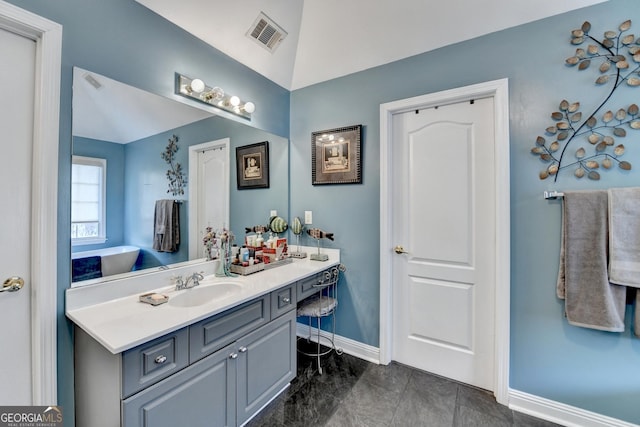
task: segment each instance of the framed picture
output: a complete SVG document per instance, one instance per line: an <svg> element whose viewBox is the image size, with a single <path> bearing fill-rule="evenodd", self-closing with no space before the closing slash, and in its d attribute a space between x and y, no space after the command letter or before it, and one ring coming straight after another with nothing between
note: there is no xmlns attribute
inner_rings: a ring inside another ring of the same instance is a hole
<svg viewBox="0 0 640 427"><path fill-rule="evenodd" d="M240 190L244 189L265 188L269 188L269 164L268 141L257 143L236 148L237 176L237 188Z"/></svg>
<svg viewBox="0 0 640 427"><path fill-rule="evenodd" d="M325 130L312 133L312 185L329 184L362 183L361 146L361 135L362 125L356 125L347 127Z"/></svg>

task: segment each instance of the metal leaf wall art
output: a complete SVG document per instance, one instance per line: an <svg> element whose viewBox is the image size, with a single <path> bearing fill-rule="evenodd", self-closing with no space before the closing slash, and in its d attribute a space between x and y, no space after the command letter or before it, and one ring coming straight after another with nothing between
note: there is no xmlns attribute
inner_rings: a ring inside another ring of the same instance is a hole
<svg viewBox="0 0 640 427"><path fill-rule="evenodd" d="M165 150L161 155L164 160L170 165L170 169L166 172L166 176L169 181L167 193L170 193L175 196L184 194L184 187L186 187L187 181L186 175L181 166L180 163L174 161L175 154L178 150L178 144L177 146L178 137L174 135L168 140L169 142Z"/></svg>
<svg viewBox="0 0 640 427"><path fill-rule="evenodd" d="M582 71L597 68L591 67L592 63L597 63L598 76L595 81L596 86L611 85L610 90L599 105L590 114L582 112L580 103L561 100L558 110L551 113L552 123L545 130L545 136L538 136L531 152L545 164L545 168L539 173L539 178L543 180L553 176L556 182L560 171L571 167L576 178L601 179L600 169L618 168L625 171L631 170L632 164L620 158L625 152L625 145L621 142L627 135L627 130L640 130L639 106L635 104L612 110L608 109L608 102L616 90L622 87L635 88L640 86L640 39L629 33L632 21L628 20L618 26L618 31L605 31L603 39L599 40L590 35L591 24L585 21L581 28L571 31L571 44L585 47L578 47L574 55L566 59L566 65ZM572 142L575 148L569 149Z"/></svg>

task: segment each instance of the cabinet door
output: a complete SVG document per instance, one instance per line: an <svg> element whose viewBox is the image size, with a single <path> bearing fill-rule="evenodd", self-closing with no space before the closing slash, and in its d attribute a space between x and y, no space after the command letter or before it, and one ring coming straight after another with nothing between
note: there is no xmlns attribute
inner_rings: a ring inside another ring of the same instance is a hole
<svg viewBox="0 0 640 427"><path fill-rule="evenodd" d="M236 345L229 345L221 350L123 401L122 406L123 427L173 427L178 426L201 427L236 426L236 358Z"/></svg>
<svg viewBox="0 0 640 427"><path fill-rule="evenodd" d="M238 381L237 388L237 418L238 426L242 424L264 405L274 397L296 376L296 346L295 311L290 311L277 319L239 340L236 349L239 355L237 370Z"/></svg>

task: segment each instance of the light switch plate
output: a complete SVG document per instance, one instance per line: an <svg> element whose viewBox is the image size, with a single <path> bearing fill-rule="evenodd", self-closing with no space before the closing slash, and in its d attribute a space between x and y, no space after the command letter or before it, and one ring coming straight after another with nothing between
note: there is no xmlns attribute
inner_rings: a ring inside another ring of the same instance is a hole
<svg viewBox="0 0 640 427"><path fill-rule="evenodd" d="M274 217L277 216L277 210L271 210L270 213L270 217Z"/></svg>
<svg viewBox="0 0 640 427"><path fill-rule="evenodd" d="M312 211L305 211L304 219L305 225L311 225L312 223Z"/></svg>

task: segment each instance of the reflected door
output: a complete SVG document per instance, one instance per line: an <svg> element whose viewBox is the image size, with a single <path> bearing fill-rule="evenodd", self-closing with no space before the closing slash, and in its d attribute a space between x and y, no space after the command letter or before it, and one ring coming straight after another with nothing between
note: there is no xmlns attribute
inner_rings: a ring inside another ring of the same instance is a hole
<svg viewBox="0 0 640 427"><path fill-rule="evenodd" d="M189 210L190 214L189 227L189 259L205 257L203 239L206 227L211 227L215 231L225 227L229 228L229 150L230 138L218 140L190 147L190 192L189 196L190 204Z"/></svg>
<svg viewBox="0 0 640 427"><path fill-rule="evenodd" d="M0 126L2 132L0 147L4 159L8 159L0 169L0 195L3 201L3 214L0 223L0 282L12 276L21 276L26 284L21 291L0 293L0 385L0 405L30 405L32 401L31 344L30 271L31 234L30 230L31 212L31 168L33 128L36 45L34 41L0 28L0 57L5 66L0 67Z"/></svg>
<svg viewBox="0 0 640 427"><path fill-rule="evenodd" d="M393 115L394 183L393 194L393 235L395 240L393 296L393 359L418 368L489 390L494 390L495 239L494 132L493 97Z"/></svg>

